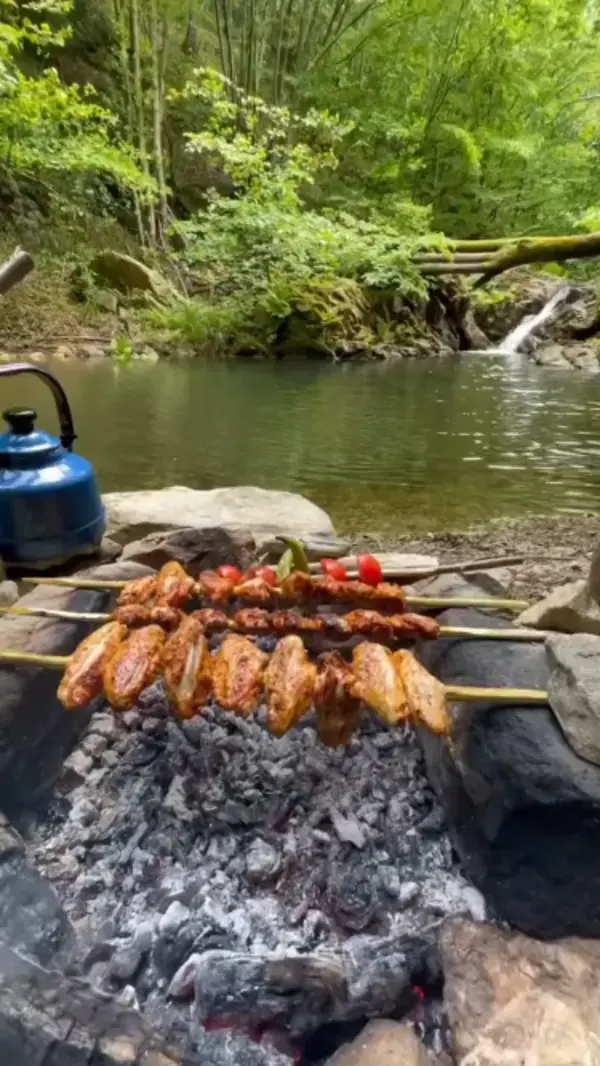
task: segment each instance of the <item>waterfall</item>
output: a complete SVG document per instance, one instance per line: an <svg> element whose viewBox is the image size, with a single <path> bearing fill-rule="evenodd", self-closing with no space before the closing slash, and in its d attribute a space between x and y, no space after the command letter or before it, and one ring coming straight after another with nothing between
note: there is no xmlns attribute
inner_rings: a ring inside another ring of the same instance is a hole
<svg viewBox="0 0 600 1066"><path fill-rule="evenodd" d="M567 298L570 290L568 285L562 285L553 295L537 315L529 315L524 318L519 325L506 336L499 346L500 350L506 353L516 353L526 338L548 320L557 306Z"/></svg>
<svg viewBox="0 0 600 1066"><path fill-rule="evenodd" d="M570 290L569 285L561 285L550 298L538 314L525 316L516 328L509 332L499 346L486 349L471 350L469 354L474 355L502 356L506 357L518 355L518 349L523 344L524 340L550 318L558 305L566 300Z"/></svg>

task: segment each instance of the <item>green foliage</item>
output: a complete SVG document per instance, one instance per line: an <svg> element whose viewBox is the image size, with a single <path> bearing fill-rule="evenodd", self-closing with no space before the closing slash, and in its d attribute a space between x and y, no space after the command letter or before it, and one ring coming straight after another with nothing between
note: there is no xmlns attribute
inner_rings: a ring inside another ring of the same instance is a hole
<svg viewBox="0 0 600 1066"><path fill-rule="evenodd" d="M192 309L176 311L171 325L197 343L202 343L209 328L222 336L228 327L237 347L269 348L280 323L295 312L318 324L326 346L334 347L337 339L356 336L367 311L366 290L386 288L407 296L425 294L424 281L410 261L415 248L427 240L428 212L404 202L405 226L402 234L388 221L375 218L362 219L345 212L328 208L318 211L305 208L304 191L337 165L337 150L351 129L334 115L311 110L302 115L266 103L239 90L214 70L201 70L180 95L201 102L203 129L188 136L189 148L229 177L234 192L229 198L210 191L205 210L176 227L186 246L185 257L213 310L195 303Z"/></svg>
<svg viewBox="0 0 600 1066"><path fill-rule="evenodd" d="M32 0L18 4L13 0L0 2L0 166L5 179L17 184L24 180L42 182L56 202L85 202L85 181L93 176L108 175L123 187L151 195L154 187L143 179L132 151L117 138L117 119L100 105L92 88L64 85L54 67L48 67L35 76L25 74L21 65L25 52L31 50L43 56L50 49L60 49L68 37L68 26L55 23L71 11L70 0ZM70 174L69 195L65 193L64 176Z"/></svg>

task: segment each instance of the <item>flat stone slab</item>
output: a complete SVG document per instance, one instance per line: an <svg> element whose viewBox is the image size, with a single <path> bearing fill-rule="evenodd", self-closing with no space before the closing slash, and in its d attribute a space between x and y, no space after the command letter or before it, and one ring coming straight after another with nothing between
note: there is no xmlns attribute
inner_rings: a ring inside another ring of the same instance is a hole
<svg viewBox="0 0 600 1066"><path fill-rule="evenodd" d="M110 493L103 497L107 512L107 534L123 545L152 533L176 528L247 530L251 532L258 546L279 534L299 537L330 536L336 533L327 513L305 497L294 493L268 490L251 486L243 486L202 491L180 486L165 489L125 493Z"/></svg>

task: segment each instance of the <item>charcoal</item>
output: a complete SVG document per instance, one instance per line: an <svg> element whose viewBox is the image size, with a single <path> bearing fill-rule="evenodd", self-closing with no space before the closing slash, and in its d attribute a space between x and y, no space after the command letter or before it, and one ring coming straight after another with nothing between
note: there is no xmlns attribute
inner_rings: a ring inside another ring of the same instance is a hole
<svg viewBox="0 0 600 1066"><path fill-rule="evenodd" d="M393 730L365 717L366 729L344 750L329 750L320 743L310 714L293 732L278 740L265 730L263 710L247 721L210 706L201 717L182 724L166 718L161 686L154 686L126 722L105 710L92 722L76 753L94 752L93 767L84 763L75 788L60 797L28 835L31 860L51 879L67 919L80 926L85 915L86 939L73 963L97 988L125 995L168 1040L189 1045L198 1061L220 1066L283 1066L282 1030L293 1040L306 1038L321 1025L387 1013L410 992L411 981L420 974L437 925L447 914L474 914L478 905L459 869L442 823L427 830L427 818L438 818L438 807L426 778L419 743L410 729ZM99 770L105 773L92 785L89 778ZM259 1045L251 1041L257 1033L266 1034Z"/></svg>

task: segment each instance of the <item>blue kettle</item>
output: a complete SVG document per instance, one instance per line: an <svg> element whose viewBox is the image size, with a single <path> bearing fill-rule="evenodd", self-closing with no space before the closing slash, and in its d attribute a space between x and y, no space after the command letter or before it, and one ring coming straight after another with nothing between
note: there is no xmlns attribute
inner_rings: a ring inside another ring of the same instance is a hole
<svg viewBox="0 0 600 1066"><path fill-rule="evenodd" d="M105 528L105 515L92 465L71 450L76 436L68 400L58 380L46 370L26 364L15 363L0 366L0 377L29 373L41 378L51 389L56 404L60 426L60 439L35 428L37 413L28 407L13 407L2 412L9 429L0 435L0 558L5 565L26 568L43 569L61 565L74 557L94 553L99 547Z"/></svg>

